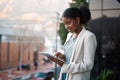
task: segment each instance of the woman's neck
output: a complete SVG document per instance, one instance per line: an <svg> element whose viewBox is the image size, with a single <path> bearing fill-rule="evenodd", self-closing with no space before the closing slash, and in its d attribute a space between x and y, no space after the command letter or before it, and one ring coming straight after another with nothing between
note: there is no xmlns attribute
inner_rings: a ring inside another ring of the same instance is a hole
<svg viewBox="0 0 120 80"><path fill-rule="evenodd" d="M80 28L76 30L76 32L72 33L74 34L72 35L77 37L82 30L82 27L80 27Z"/></svg>

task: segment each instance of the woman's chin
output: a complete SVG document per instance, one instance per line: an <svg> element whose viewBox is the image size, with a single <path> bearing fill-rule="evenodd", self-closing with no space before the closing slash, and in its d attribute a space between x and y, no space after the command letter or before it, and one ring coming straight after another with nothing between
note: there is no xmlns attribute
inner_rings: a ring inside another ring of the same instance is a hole
<svg viewBox="0 0 120 80"><path fill-rule="evenodd" d="M73 32L70 30L68 30L68 32Z"/></svg>

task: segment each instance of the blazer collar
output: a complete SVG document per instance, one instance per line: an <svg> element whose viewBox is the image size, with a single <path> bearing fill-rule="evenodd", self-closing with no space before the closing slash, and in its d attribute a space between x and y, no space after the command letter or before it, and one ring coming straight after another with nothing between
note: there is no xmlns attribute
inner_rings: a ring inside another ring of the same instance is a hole
<svg viewBox="0 0 120 80"><path fill-rule="evenodd" d="M77 40L81 37L79 36L83 36L82 35L86 29L85 29L84 25L82 28L83 28L79 34ZM65 45L68 41L72 35L72 33L69 33L69 35L64 44Z"/></svg>
<svg viewBox="0 0 120 80"><path fill-rule="evenodd" d="M79 34L77 39L79 39L83 34L86 29L85 28L84 26L83 28Z"/></svg>
<svg viewBox="0 0 120 80"><path fill-rule="evenodd" d="M75 57L74 56L76 51L77 52L76 49L78 49L78 47L77 47L78 44L81 45L81 44L79 44L83 38L83 36L86 29L83 27L83 28L79 34L73 48L73 51L72 51L71 60L70 60L71 62L74 60ZM80 47L79 47L80 48Z"/></svg>

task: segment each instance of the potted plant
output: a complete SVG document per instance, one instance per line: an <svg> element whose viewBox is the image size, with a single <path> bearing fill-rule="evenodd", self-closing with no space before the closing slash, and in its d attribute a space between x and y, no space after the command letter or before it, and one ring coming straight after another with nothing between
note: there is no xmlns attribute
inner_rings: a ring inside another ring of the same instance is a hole
<svg viewBox="0 0 120 80"><path fill-rule="evenodd" d="M96 79L97 80L115 80L115 75L113 71L111 70L105 70L107 69L103 70L100 74Z"/></svg>

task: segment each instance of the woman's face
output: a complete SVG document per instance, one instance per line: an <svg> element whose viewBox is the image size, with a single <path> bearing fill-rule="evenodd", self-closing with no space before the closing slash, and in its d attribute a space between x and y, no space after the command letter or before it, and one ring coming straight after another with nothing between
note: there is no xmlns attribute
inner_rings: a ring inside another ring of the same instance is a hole
<svg viewBox="0 0 120 80"><path fill-rule="evenodd" d="M79 23L80 21L78 18L74 19L63 17L62 20L64 24L66 29L70 32L72 33L77 32L80 27Z"/></svg>

